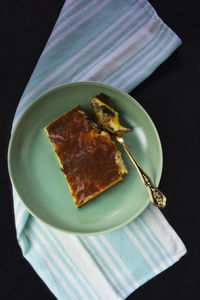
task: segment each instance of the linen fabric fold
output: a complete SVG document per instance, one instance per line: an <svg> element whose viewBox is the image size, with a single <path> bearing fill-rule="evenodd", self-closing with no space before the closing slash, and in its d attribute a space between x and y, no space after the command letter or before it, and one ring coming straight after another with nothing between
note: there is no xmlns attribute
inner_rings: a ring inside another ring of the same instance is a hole
<svg viewBox="0 0 200 300"><path fill-rule="evenodd" d="M14 127L23 111L40 95L46 91L61 84L78 81L99 81L112 85L129 92L152 73L181 43L176 34L161 20L152 6L145 0L89 0L73 0L65 2L54 28L19 103L13 123ZM75 236L52 229L28 213L13 187L13 198L17 238L23 254L57 299L124 299L136 289L156 275L163 271L180 259L186 252L186 248L176 233L159 210L150 204L140 216L123 228L100 236Z"/></svg>

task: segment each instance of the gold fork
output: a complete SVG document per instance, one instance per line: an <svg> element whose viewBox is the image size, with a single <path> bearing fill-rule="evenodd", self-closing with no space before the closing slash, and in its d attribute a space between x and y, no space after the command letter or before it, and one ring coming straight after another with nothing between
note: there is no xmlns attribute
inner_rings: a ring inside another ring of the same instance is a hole
<svg viewBox="0 0 200 300"><path fill-rule="evenodd" d="M131 130L122 126L119 122L119 118L118 113L107 104L109 97L102 93L93 97L89 100L92 107L97 118L98 122L103 129L110 134L112 134L123 147L127 153L132 162L135 166L143 182L146 186L149 192L150 196L150 201L156 206L163 209L166 205L166 197L159 189L155 187L150 178L144 171L137 162L135 158L125 143L121 135Z"/></svg>
<svg viewBox="0 0 200 300"><path fill-rule="evenodd" d="M139 174L143 182L146 186L148 190L150 197L150 199L153 204L154 205L160 208L164 208L166 205L166 196L153 184L151 179L150 178L144 171L140 166L131 152L128 147L125 143L123 138L121 136L115 135L116 140L121 144L131 160Z"/></svg>

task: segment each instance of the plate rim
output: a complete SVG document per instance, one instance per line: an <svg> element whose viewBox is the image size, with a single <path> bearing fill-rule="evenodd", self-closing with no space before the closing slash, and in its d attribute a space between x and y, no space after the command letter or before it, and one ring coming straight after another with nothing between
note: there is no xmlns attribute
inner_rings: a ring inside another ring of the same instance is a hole
<svg viewBox="0 0 200 300"><path fill-rule="evenodd" d="M160 156L160 167L157 171L157 180L156 184L158 187L162 175L163 167L163 154L161 142L157 129L153 121L147 112L139 102L134 98L126 92L114 86L105 83L94 81L78 81L76 82L72 82L63 84L49 89L44 92L34 99L20 114L16 122L14 127L12 128L9 140L7 156L8 171L10 180L12 184L12 190L16 190L15 191L18 197L29 213L37 219L43 223L49 226L54 229L70 234L82 236L99 235L111 232L121 228L125 226L138 217L145 209L150 203L150 198L146 199L144 205L139 209L135 215L128 218L123 222L117 225L110 227L107 229L90 232L89 233L85 232L79 232L71 230L67 230L59 227L60 226L53 225L37 216L28 206L21 197L19 192L15 183L14 176L12 173L11 159L11 154L15 135L21 122L22 122L24 117L32 108L35 105L45 97L49 95L47 94L53 93L57 90L70 86L83 85L91 85L96 86L103 87L114 90L127 98L131 101L135 102L139 109L143 111L154 130L155 135L158 143Z"/></svg>

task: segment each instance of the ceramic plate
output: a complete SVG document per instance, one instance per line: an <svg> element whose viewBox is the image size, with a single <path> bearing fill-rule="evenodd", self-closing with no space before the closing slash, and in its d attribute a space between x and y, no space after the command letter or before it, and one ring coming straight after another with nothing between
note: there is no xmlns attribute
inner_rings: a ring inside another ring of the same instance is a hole
<svg viewBox="0 0 200 300"><path fill-rule="evenodd" d="M20 118L11 136L9 145L8 158L9 171L11 180L19 196L32 215L53 227L69 233L91 235L105 233L116 229L130 222L140 214L149 204L149 197L147 191L130 160L119 144L118 145L129 173L119 182L81 207L77 208L71 195L52 147L46 134L44 127L61 115L77 105L86 112L89 118L94 118L88 99L94 95L102 92L111 97L110 105L119 112L121 123L125 126L131 127L131 131L124 136L126 142L140 164L150 176L155 184L159 184L162 168L162 151L158 134L152 121L143 108L130 96L124 92L111 86L95 82L78 82L60 86L47 92L41 96L29 106Z"/></svg>

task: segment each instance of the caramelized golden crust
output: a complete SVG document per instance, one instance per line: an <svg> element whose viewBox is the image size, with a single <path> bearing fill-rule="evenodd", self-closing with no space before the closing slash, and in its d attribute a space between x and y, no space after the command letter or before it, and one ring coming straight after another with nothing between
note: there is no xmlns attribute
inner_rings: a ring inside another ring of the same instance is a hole
<svg viewBox="0 0 200 300"><path fill-rule="evenodd" d="M56 153L71 192L77 206L79 206L117 182L122 179L120 163L118 159L116 146L108 135L100 134L98 130L88 122L86 116L76 105L72 110L66 113L50 124L45 128Z"/></svg>

